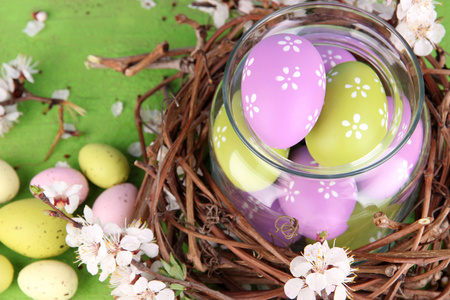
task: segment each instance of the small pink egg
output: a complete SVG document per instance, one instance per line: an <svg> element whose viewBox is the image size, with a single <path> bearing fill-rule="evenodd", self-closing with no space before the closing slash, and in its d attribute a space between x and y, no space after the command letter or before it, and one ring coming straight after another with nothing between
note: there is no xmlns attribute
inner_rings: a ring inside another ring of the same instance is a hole
<svg viewBox="0 0 450 300"><path fill-rule="evenodd" d="M262 40L252 48L245 62L241 80L242 94L242 107L247 121L252 129L264 143L273 148L283 149L293 146L303 139L311 130L318 118L324 103L326 82L325 68L319 53L310 41L302 37L292 34L285 33L270 36Z"/></svg>
<svg viewBox="0 0 450 300"><path fill-rule="evenodd" d="M102 224L110 223L114 223L121 227L132 222L133 212L138 190L132 183L123 183L111 187L102 192L95 201L92 209L95 220L99 219Z"/></svg>
<svg viewBox="0 0 450 300"><path fill-rule="evenodd" d="M89 191L89 185L87 180L83 174L79 171L75 169L68 167L53 167L42 171L36 175L31 179L30 185L37 185L41 187L46 186L50 187L54 181L64 181L69 187L78 184L82 186L82 187L78 194L79 198L79 204L85 201Z"/></svg>
<svg viewBox="0 0 450 300"><path fill-rule="evenodd" d="M323 62L325 66L325 71L327 72L332 68L338 64L341 63L349 61L354 61L356 60L352 54L348 51L339 47L326 45L317 45L316 48L320 54L322 58Z"/></svg>

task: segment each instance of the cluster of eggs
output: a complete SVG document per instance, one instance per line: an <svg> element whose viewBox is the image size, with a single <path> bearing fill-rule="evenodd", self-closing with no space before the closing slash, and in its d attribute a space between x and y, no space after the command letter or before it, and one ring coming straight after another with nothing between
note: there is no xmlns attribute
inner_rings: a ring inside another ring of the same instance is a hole
<svg viewBox="0 0 450 300"><path fill-rule="evenodd" d="M22 255L39 260L26 266L20 271L17 279L20 289L28 296L34 299L69 299L75 294L78 284L77 274L72 267L58 260L50 259L63 253L69 248L65 242L67 221L59 218L51 217L43 212L52 208L39 199L31 198L11 201L0 208L0 242L12 250ZM94 218L103 224L108 223L114 223L122 227L127 221L131 222L135 202L138 190L133 184L126 182L128 178L130 169L128 161L120 151L111 146L104 144L95 143L85 145L79 152L78 160L81 171L70 167L54 167L44 170L37 174L31 179L30 184L59 191L71 199L69 190L75 186L78 205L82 204L89 195L89 182L105 190L96 199L92 208ZM11 200L17 195L20 185L19 178L15 170L6 161L0 160L0 203L5 203ZM0 293L6 290L13 281L14 269L8 259L0 254ZM69 210L66 206L63 210Z"/></svg>
<svg viewBox="0 0 450 300"><path fill-rule="evenodd" d="M263 145L271 148L278 155L301 165L314 168L339 166L352 163L368 154L385 138L391 121L390 116L394 115L392 98L386 95L382 81L375 70L364 62L359 61L348 51L342 48L324 45L314 46L307 38L287 33L272 35L263 39L250 50L243 64L240 89L233 96L231 108L236 124L245 140L258 151ZM335 238L347 230L349 220L358 202L363 206L377 205L396 194L408 179L418 160L422 148L423 129L420 123L407 144L383 166L363 175L340 179L316 179L287 174L265 162L248 148L236 133L222 105L214 121L212 140L215 156L223 172L234 185L249 195L249 199L257 198L267 207L281 207L282 212L298 220L301 235L314 240L321 231L327 231L329 238ZM403 99L403 113L400 127L388 151L399 144L410 125L411 113L408 99ZM259 140L255 140L248 127L252 130Z"/></svg>

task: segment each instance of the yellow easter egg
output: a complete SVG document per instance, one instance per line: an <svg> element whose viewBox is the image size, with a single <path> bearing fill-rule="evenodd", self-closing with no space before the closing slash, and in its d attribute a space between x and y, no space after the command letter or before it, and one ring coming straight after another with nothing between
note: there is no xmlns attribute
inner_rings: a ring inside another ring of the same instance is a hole
<svg viewBox="0 0 450 300"><path fill-rule="evenodd" d="M17 194L19 190L20 184L19 178L15 170L6 162L0 159L0 203L4 203L14 198Z"/></svg>
<svg viewBox="0 0 450 300"><path fill-rule="evenodd" d="M100 187L106 189L115 185L125 182L128 178L130 170L129 164L125 156L117 149L109 145L98 143L92 143L86 145L80 150L78 158L80 167L83 172L91 182Z"/></svg>
<svg viewBox="0 0 450 300"><path fill-rule="evenodd" d="M14 251L25 256L33 258L47 258L56 256L61 254L69 248L65 243L66 231L66 221L59 218L49 216L43 211L52 209L40 200L35 198L14 201L0 208L0 242Z"/></svg>
<svg viewBox="0 0 450 300"><path fill-rule="evenodd" d="M11 284L13 280L14 274L14 270L13 266L9 260L4 256L0 254L0 275L1 273L0 280L0 294L6 290Z"/></svg>
<svg viewBox="0 0 450 300"><path fill-rule="evenodd" d="M69 300L75 293L78 286L78 278L76 273L71 266L59 261L53 260L40 260L28 265L19 272L18 279L18 284L21 290L29 297L36 300L46 300L50 299L59 300Z"/></svg>

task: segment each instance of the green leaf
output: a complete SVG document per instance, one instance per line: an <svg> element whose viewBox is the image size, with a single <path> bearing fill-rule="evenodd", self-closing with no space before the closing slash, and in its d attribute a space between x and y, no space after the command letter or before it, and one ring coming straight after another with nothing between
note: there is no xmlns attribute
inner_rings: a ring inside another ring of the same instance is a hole
<svg viewBox="0 0 450 300"><path fill-rule="evenodd" d="M39 195L44 192L44 189L36 185L30 185L30 189L33 194L35 195Z"/></svg>
<svg viewBox="0 0 450 300"><path fill-rule="evenodd" d="M184 287L183 285L174 283L175 284L171 284L170 287L170 289L178 291L180 291L180 292L184 290L185 289L185 285ZM177 297L179 295L178 293Z"/></svg>

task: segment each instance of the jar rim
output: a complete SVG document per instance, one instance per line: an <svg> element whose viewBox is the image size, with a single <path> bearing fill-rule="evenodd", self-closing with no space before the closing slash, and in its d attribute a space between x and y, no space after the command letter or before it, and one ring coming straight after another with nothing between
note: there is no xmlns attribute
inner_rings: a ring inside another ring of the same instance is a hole
<svg viewBox="0 0 450 300"><path fill-rule="evenodd" d="M222 91L225 109L231 125L241 140L249 150L266 163L277 169L289 173L310 178L329 178L327 179L348 177L360 174L370 170L382 164L388 160L405 145L410 138L418 124L421 117L424 105L424 86L423 77L419 63L413 51L409 45L399 33L389 23L377 16L356 7L340 3L316 2L308 2L282 8L264 17L253 25L251 29L244 33L233 49L226 65L224 75L222 87L220 85L217 92ZM308 166L301 165L281 156L262 143L247 124L248 128L252 133L261 146L256 149L244 136L238 127L233 115L231 104L232 96L229 89L235 70L231 69L231 61L237 55L238 50L257 29L274 19L299 10L316 9L318 8L333 10L346 11L376 23L381 26L399 41L404 51L403 56L406 57L417 75L417 93L415 93L416 101L414 114L411 114L411 118L408 130L403 137L400 143L386 154L384 153L389 145L387 145L382 149L378 146L373 150L361 158L348 164L331 167L312 168ZM259 152L262 148L265 153Z"/></svg>

